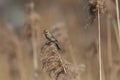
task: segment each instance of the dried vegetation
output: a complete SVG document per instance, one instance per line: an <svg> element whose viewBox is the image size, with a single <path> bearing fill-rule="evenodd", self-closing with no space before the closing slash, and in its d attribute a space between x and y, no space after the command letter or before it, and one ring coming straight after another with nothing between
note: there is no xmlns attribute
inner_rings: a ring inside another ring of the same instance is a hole
<svg viewBox="0 0 120 80"><path fill-rule="evenodd" d="M51 11L53 8L53 12L58 13L65 16L64 20L60 19L62 21L54 21L54 19L57 20L55 16L57 15L48 15L52 13L46 13L47 8L43 6L44 10L40 11L41 15L35 10L36 5L32 2L28 5L28 9L29 15L28 13L25 19L24 25L21 30L17 30L12 26L7 23L7 22L2 20L2 17L0 20L0 64L1 62L0 69L0 80L49 80L49 77L50 77L51 80L99 80L99 71L100 71L98 61L100 57L98 55L98 36L93 35L95 34L93 33L98 34L97 28L93 29L93 26L97 27L99 26L94 25L98 17L96 16L99 16L101 20L101 37L101 44L102 50L101 48L102 54L101 52L102 58L102 70L103 78L106 80L119 80L120 78L120 61L119 57L120 57L119 51L120 47L120 40L119 35L118 35L120 31L118 30L120 26L116 23L118 23L116 18L118 18L118 17L115 12L116 12L116 5L114 0L88 0L88 4L89 22L87 26L87 27L91 27L92 36L87 34L91 31L85 32L83 32L83 31L77 20L79 20L77 16L76 17L77 9L76 11L71 9L71 6L76 8L75 4L76 5L80 5L81 4L76 4L77 0L73 1L71 1L68 5L68 0L63 1L64 0L58 1L62 4L62 8L67 7L63 9L63 13L57 12L57 8L62 11L59 6L55 7L55 6L50 7ZM63 50L62 54L58 51L54 42L50 42L52 43L46 45L46 40L43 32L45 29L49 29L62 46ZM98 10L100 10L100 16L98 14ZM93 24L92 28L90 24ZM16 31L20 31L17 34ZM79 64L83 62L85 63L83 64ZM68 10L64 10L67 8ZM48 77L46 74L50 76ZM57 17L58 18L62 16ZM37 6L40 7L42 6ZM70 15L65 15L68 14ZM50 17L52 16L53 18ZM42 71L41 69L42 66Z"/></svg>

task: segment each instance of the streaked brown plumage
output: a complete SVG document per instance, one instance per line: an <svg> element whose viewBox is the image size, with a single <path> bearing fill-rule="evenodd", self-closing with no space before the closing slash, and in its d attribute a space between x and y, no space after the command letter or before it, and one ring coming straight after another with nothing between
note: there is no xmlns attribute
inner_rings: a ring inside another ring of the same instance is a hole
<svg viewBox="0 0 120 80"><path fill-rule="evenodd" d="M62 50L62 49L58 41L52 34L52 33L49 32L49 30L44 30L44 34L47 40L51 43L51 42L55 43L56 46L58 50Z"/></svg>

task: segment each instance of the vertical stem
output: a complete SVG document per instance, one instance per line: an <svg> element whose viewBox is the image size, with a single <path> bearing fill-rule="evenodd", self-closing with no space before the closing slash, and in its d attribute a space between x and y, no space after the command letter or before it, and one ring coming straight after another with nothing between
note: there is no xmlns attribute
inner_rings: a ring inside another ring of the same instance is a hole
<svg viewBox="0 0 120 80"><path fill-rule="evenodd" d="M101 47L101 30L100 26L101 28L100 21L100 10L98 6L98 39L99 47L98 45L99 58L99 72L100 80L102 80L102 60ZM99 0L97 0L97 3L99 3Z"/></svg>
<svg viewBox="0 0 120 80"><path fill-rule="evenodd" d="M109 60L109 65L112 66L112 50L111 37L111 28L109 20L110 20L109 15L107 18L107 47L108 51L107 49L109 56L108 54Z"/></svg>
<svg viewBox="0 0 120 80"><path fill-rule="evenodd" d="M37 27L35 22L37 18L36 17L34 13L34 4L33 0L31 0L30 5L29 3L30 13L31 14L30 17L31 30L32 34L32 40L33 54L33 58L34 72L34 77L35 79L33 80L38 80L38 75L39 77L38 72L38 58L37 53L38 55L37 42L37 34L36 36L37 31Z"/></svg>
<svg viewBox="0 0 120 80"><path fill-rule="evenodd" d="M119 41L120 39L120 21L119 17L120 19L119 12L119 4L118 0L116 0L116 7L117 19L117 23L119 31Z"/></svg>
<svg viewBox="0 0 120 80"><path fill-rule="evenodd" d="M116 23L115 19L113 19L112 22L115 33L118 45L118 49L120 50L120 42L118 32L118 30L116 26L117 26Z"/></svg>
<svg viewBox="0 0 120 80"><path fill-rule="evenodd" d="M109 63L108 61L109 66L108 70L110 70L109 77L110 75L109 80L113 80L112 69L112 47L111 36L111 32L110 19L111 21L109 14L107 17L107 51L108 59Z"/></svg>
<svg viewBox="0 0 120 80"><path fill-rule="evenodd" d="M37 69L38 71L38 65L37 52L37 46L35 38L35 28L33 28L34 27L32 23L32 41L33 51L33 60L34 68L35 72L34 73L35 80L37 80L38 76Z"/></svg>

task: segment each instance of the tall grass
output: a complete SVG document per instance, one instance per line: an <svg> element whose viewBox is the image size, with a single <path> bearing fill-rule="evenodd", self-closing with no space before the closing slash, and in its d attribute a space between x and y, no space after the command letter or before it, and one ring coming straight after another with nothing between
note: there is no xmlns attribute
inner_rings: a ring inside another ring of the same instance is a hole
<svg viewBox="0 0 120 80"><path fill-rule="evenodd" d="M0 64L4 66L9 63L9 66L5 66L8 68L6 72L9 78L1 79L1 74L0 77L1 80L37 80L41 79L48 80L89 80L119 80L119 70L120 72L119 63L120 63L119 56L116 57L117 53L119 53L120 47L120 34L119 7L118 0L116 0L116 4L110 0L88 0L88 7L86 3L86 5L88 9L88 13L84 13L89 15L91 21L90 24L86 22L88 28L86 28L86 31L82 30L82 26L79 22L84 20L81 17L82 11L80 15L79 12L79 8L81 4L76 3L78 1L71 1L75 3L74 4L71 3L67 4L68 1L66 0L66 3L62 4L65 1L61 0L58 4L51 8L48 7L48 4L44 6L40 5L41 9L40 12L42 16L42 18L40 18L40 14L36 11L35 7L38 6L32 2L30 3L28 8L27 9L29 13L26 15L24 27L20 27L23 29L19 30L20 34L17 34L15 29L14 28L14 27L9 26L8 23L0 21L0 56L1 60L4 60L3 63ZM61 45L63 49L63 54L59 52L54 44L55 43L48 44L50 45L42 46L47 42L44 36L43 31L46 28L50 30ZM99 40L95 42L95 40L91 41L90 41L93 35L89 37L89 36L86 35L90 32L89 30L93 31L94 25L96 30L97 37L94 38ZM106 23L103 23L103 16L106 16ZM60 19L57 19L56 18L56 14L58 18L59 18L57 14L61 14L63 17L60 16ZM44 51L41 52L41 47L44 47ZM81 62L84 62L85 65L80 65ZM114 35L115 35L116 40L112 39ZM83 40L83 36L87 37L89 38L84 39ZM53 11L55 15L50 15L53 13L51 11ZM47 14L48 9L51 9L48 13ZM92 51L94 47L96 51ZM115 18L115 17L117 16L117 22ZM79 38L78 35L82 35ZM42 66L42 70L40 72L40 70ZM47 1L43 1L42 3L43 3ZM59 11L57 13L57 10L61 10ZM87 50L85 46L89 47L87 48ZM113 12L116 10L116 13ZM87 44L88 45L83 45L83 44ZM68 14L69 12L69 16L67 16ZM58 21L54 21L54 20L54 19ZM4 55L6 58L4 59ZM53 10L52 9L55 9L55 11ZM86 53L84 52L89 51ZM39 7L38 10L39 12ZM74 39L71 38L76 38Z"/></svg>

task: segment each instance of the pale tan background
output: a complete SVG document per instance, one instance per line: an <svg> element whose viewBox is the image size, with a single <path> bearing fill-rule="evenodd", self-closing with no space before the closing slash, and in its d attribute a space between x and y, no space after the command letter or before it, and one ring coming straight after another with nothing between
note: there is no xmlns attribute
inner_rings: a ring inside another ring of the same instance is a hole
<svg viewBox="0 0 120 80"><path fill-rule="evenodd" d="M35 0L35 8L36 12L40 15L40 25L43 27L38 30L41 32L46 28L50 28L55 25L58 24L64 24L68 32L70 43L72 46L72 51L73 51L72 55L68 52L62 55L64 58L73 64L77 65L82 64L86 65L85 71L82 74L82 79L80 80L99 80L99 67L98 58L99 60L98 54L97 47L96 47L98 35L97 24L97 18L96 18L94 23L90 25L86 28L85 25L89 23L88 4L87 0ZM24 41L21 36L23 36L22 32L25 19L25 18L28 14L28 12L26 8L26 5L31 1L27 0L0 0L0 52L0 80L34 80L33 56L31 52L31 45L28 41ZM101 20L101 38L102 56L103 74L105 78L105 80L110 80L110 79L111 74L114 79L111 79L112 80L120 80L120 53L118 52L118 48L117 41L115 36L115 32L113 26L111 26L111 34L112 40L111 38L112 46L112 57L110 56L111 54L107 53L107 22L106 15L102 15ZM46 71L43 71L39 73L39 80L49 80L49 78L45 72ZM10 28L11 29L6 29L5 27L7 23L8 23L13 26L14 30ZM42 33L41 36L40 38L43 38L40 44L45 40ZM40 62L39 68L41 68L41 64L39 59L39 64ZM112 66L110 66L110 63L112 63ZM112 0L114 5L114 0ZM115 16L114 14L114 17L116 20ZM65 43L68 41L64 41ZM39 56L40 52L38 55Z"/></svg>

